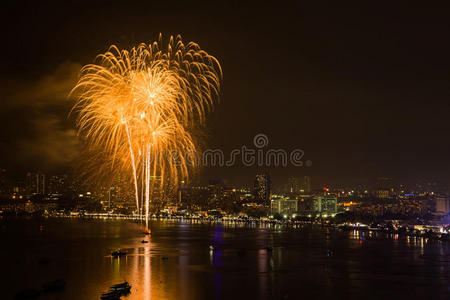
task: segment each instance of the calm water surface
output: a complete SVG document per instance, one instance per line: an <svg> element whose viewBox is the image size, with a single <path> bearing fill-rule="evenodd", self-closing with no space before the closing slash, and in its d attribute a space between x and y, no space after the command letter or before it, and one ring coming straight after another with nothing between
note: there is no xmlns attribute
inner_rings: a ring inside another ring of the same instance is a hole
<svg viewBox="0 0 450 300"><path fill-rule="evenodd" d="M357 232L347 232L317 227L288 228L277 226L256 226L237 224L204 224L169 221L151 221L152 233L147 244L140 243L144 238L139 223L122 220L49 219L0 218L1 245L0 249L1 291L0 299L12 299L18 291L28 288L39 288L44 282L62 278L68 283L64 292L42 296L36 299L97 299L113 284L126 280L132 285L131 294L121 299L350 299L450 299L450 244L422 239ZM110 255L110 251L117 248L125 249L130 253L126 257L113 259ZM214 245L216 250L210 252L209 245ZM273 247L273 251L266 251L267 246ZM333 251L331 256L326 255L328 251Z"/></svg>

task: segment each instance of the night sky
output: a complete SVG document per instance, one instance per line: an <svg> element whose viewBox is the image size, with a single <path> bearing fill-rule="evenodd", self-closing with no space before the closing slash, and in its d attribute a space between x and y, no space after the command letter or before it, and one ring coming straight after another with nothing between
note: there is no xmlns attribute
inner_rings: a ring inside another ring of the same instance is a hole
<svg viewBox="0 0 450 300"><path fill-rule="evenodd" d="M124 48L155 40L160 32L166 40L170 35L182 34L184 42L194 41L220 61L224 75L220 103L209 117L202 146L222 149L227 153L244 145L252 146L254 134L263 133L269 137L269 147L290 150L297 148L305 150L305 159L313 162L312 167L267 168L246 168L241 165L230 168L205 168L198 179L223 178L236 185L250 185L255 172L270 172L275 184L282 184L289 176L311 175L313 185L367 183L379 176L391 177L399 181L432 180L443 182L450 180L449 98L450 62L450 31L448 10L438 6L425 7L426 1L415 7L408 3L394 8L390 2L364 2L357 6L303 4L299 1L262 1L244 4L240 1L190 2L172 5L147 1L133 3L129 1L57 1L11 1L3 6L1 14L2 44L0 117L3 125L0 130L0 165L16 177L24 176L25 171L62 172L76 160L81 144L76 136L73 120L67 116L73 103L66 96L74 84L81 66L91 62L112 43Z"/></svg>

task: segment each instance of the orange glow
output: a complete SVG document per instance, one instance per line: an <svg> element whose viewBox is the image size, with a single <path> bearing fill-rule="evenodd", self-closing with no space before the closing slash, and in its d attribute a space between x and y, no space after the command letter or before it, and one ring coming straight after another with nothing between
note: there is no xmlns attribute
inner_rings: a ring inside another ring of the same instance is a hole
<svg viewBox="0 0 450 300"><path fill-rule="evenodd" d="M360 203L353 202L352 201L348 202L340 203L337 205L346 207L358 205Z"/></svg>

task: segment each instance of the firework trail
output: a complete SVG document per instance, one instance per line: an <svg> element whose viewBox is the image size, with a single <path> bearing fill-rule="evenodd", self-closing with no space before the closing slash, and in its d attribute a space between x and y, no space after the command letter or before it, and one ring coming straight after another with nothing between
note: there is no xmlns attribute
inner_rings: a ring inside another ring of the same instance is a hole
<svg viewBox="0 0 450 300"><path fill-rule="evenodd" d="M166 47L163 47L160 34L158 41L151 44L142 44L130 50L120 50L114 45L105 53L98 56L96 62L82 68L79 80L72 92L78 98L73 110L78 112L77 124L79 131L93 148L101 148L107 156L108 165L118 164L121 169L129 173L134 186L137 212L142 212L144 208L140 204L140 199L145 199L145 214L148 221L150 196L153 183L151 181L152 176L160 176L160 183L170 181L176 184L180 179L188 177L188 153L194 153L195 145L189 130L203 124L207 113L211 110L219 94L222 72L218 60L201 49L198 44L191 42L185 45L182 41L181 36L171 37ZM177 164L171 163L170 153L177 153Z"/></svg>

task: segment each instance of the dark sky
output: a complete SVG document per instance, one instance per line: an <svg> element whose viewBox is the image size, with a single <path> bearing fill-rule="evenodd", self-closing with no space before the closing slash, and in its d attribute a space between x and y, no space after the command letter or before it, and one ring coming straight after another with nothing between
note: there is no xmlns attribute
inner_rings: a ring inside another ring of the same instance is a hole
<svg viewBox="0 0 450 300"><path fill-rule="evenodd" d="M33 169L58 173L76 157L80 147L74 130L73 121L67 118L72 102L65 97L75 81L80 67L91 62L112 43L127 49L139 43L155 40L160 32L166 37L180 33L185 41L194 41L220 61L224 75L221 102L209 117L204 142L205 147L220 148L227 153L244 145L252 146L254 134L263 133L269 137L269 148L292 150L298 148L305 150L305 159L313 162L312 167L247 168L240 165L230 168L204 168L201 178L224 178L235 184L250 185L255 172L268 171L278 185L291 176L311 175L314 186L371 182L376 176L389 176L401 181L428 179L448 182L450 175L449 103L450 95L450 33L448 12L445 8L423 2L418 7L407 4L393 6L392 2L364 1L358 5L333 5L296 1L261 1L245 4L241 1L193 2L166 4L149 1L136 2L128 1L11 1L4 5L1 13L2 43L1 101L0 114L3 124L0 130L0 165L17 174Z"/></svg>

